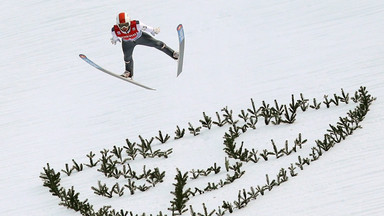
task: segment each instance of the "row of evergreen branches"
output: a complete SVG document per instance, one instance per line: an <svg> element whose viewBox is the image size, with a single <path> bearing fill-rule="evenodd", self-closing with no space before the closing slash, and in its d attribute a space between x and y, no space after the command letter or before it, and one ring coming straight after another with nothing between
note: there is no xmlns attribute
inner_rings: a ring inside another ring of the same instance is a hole
<svg viewBox="0 0 384 216"><path fill-rule="evenodd" d="M203 213L196 213L190 205L190 216L215 215L220 216L226 213L232 213L236 209L240 209L246 207L251 200L255 200L259 195L263 196L266 191L270 191L275 187L287 182L289 178L287 174L289 170L291 178L299 174L295 171L298 167L302 171L306 165L308 165L317 160L323 155L323 150L327 151L335 145L345 139L347 136L352 135L353 131L362 127L358 124L365 118L371 104L375 99L367 92L365 87L361 87L351 99L358 104L356 108L348 112L348 116L344 118L340 117L336 127L331 125L327 131L328 133L324 135L325 141L316 140L317 147L313 147L309 157L302 157L299 155L296 163L290 165L287 169L281 168L275 179L270 180L269 176L266 174L266 184L262 186L251 187L249 191L245 189L239 191L237 199L232 202L223 201L223 205L218 207L218 209L210 210L206 208L205 203L203 203ZM232 117L232 111L228 111L228 108L223 108L225 118L230 120L226 122L232 124L228 132L224 135L225 152L232 158L247 162L251 161L252 155L254 159L253 162L258 161L255 150L249 151L243 148L243 142L239 148L236 148L235 139L239 137L242 131L244 133L248 127L248 124L241 127L237 126L238 121L234 121ZM292 102L289 107L291 113L292 121L282 120L274 115L273 124L286 123L292 123L296 114L297 109L300 108L304 111L309 107L315 109L319 109L321 105L316 103L316 99L313 100L315 104L311 105L304 104L309 100L304 100L301 94L301 99L295 104L293 95ZM289 154L296 151L296 147L300 147L308 140L302 140L300 133L299 136L295 141L295 146L289 150L287 141L285 148L278 150L272 139L273 151L264 150L261 155L266 161L268 155L274 155L278 158L285 154ZM328 96L324 96L324 103L328 109L332 103L338 106L340 101L349 104L349 95L342 90L342 96L338 96L334 93L334 98L328 100ZM271 119L269 113L277 113L263 102L263 106L260 110L253 109L252 113L258 113L261 109L261 115L265 120L264 122L268 125ZM246 122L250 119L243 110L239 116ZM187 212L186 203L189 199L185 199L181 212ZM204 112L204 119L209 119ZM287 111L286 105L283 110ZM275 100L276 108L278 106ZM205 123L202 125L209 125Z"/></svg>
<svg viewBox="0 0 384 216"><path fill-rule="evenodd" d="M113 150L105 149L100 151L101 157L96 160L95 158L96 154L91 151L87 156L89 160L89 163L77 163L73 158L72 160L73 164L71 168L68 164L65 164L65 169L60 170L68 176L69 176L75 171L82 172L85 166L91 168L95 167L100 164L98 171L102 172L107 177L112 177L116 176L117 166L120 165L128 164L129 161L135 159L139 153L144 158L153 158L157 157L162 158L168 158L171 153L172 155L173 149L171 148L165 151L157 150L153 150L151 145L154 138L152 138L149 140L143 138L139 136L141 143L130 142L127 138L126 141L126 146L121 147L113 146ZM126 156L123 153L125 152Z"/></svg>
<svg viewBox="0 0 384 216"><path fill-rule="evenodd" d="M114 193L120 196L124 196L124 188L128 188L131 195L135 194L135 190L139 190L143 192L146 191L152 187L154 187L159 183L163 182L165 175L165 171L161 172L158 168L154 168L154 171L150 170L152 169L146 170L145 165L143 168L143 174L137 176L136 172L131 169L128 164L128 170L124 164L123 170L116 174L117 176L114 178L118 178L123 175L129 182L122 187L117 183L110 189L109 189L106 184L102 184L99 180L98 183L98 187L91 187L95 194L106 197L112 198ZM149 185L145 184L141 185L136 185L136 181L134 179L138 180L145 179L146 183L149 183Z"/></svg>
<svg viewBox="0 0 384 216"><path fill-rule="evenodd" d="M273 155L278 158L296 151L297 147L301 147L307 140L302 140L300 133L293 148L289 149L287 140L285 148L279 150L271 139L273 151L265 150L259 154L254 149L250 151L243 148L243 143L238 149L234 140L250 128L255 129L259 118L263 118L266 125L270 123L277 125L283 123L294 124L299 108L304 112L309 108L318 109L324 103L328 109L334 103L337 107L341 102L349 104L349 95L342 90L341 96L334 94L332 99L325 95L322 103L318 103L314 97L313 104L309 104L309 99L305 99L301 93L297 101L293 94L291 103L287 105L279 105L275 99L273 107L263 101L261 107L257 108L251 98L251 108L241 111L238 117L244 121L244 125L239 127L239 121L234 118L233 111L226 107L221 110L222 116L216 111L216 121L203 112L203 119L199 121L201 126L194 127L189 121L187 130L195 137L201 133L202 128L211 129L213 125L222 126L229 124L229 129L224 137L225 151L229 157L245 162L258 162L261 156L264 160L268 160L268 155ZM303 170L304 166L320 158L324 152L343 140L355 130L361 128L360 123L365 117L371 104L375 99L367 92L365 87L361 87L351 99L359 105L353 110L349 111L347 117L341 118L335 126L331 125L324 136L324 140L316 140L317 146L312 148L312 153L307 157L298 156L298 161L286 169L281 168L276 178L271 180L266 174L266 184L262 186L251 187L249 191L244 189L239 191L237 199L233 202L223 201L223 205L212 211L208 211L203 203L204 213L196 213L190 205L190 215L223 215L227 212L232 213L234 209L244 208L250 201L288 180L288 170L292 178L297 175L296 168ZM155 138L161 143L165 143L170 140L170 136L159 131L159 135L148 139L141 138L139 143L132 142L127 139L127 145L122 147L114 146L112 150L101 151L101 159L94 160L95 154L91 152L88 156L90 164L83 164L88 167L95 167L100 164L99 171L108 177L141 177L130 174L125 164L130 160L134 160L139 154L144 158L162 157L166 158L172 153L172 149L163 152L159 150L153 151L151 145ZM48 164L40 176L44 186L48 187L53 196L59 197L62 205L79 212L83 215L89 215L140 216L125 210L116 211L109 206L105 206L96 212L87 200L80 201L73 187L67 190L60 186L60 172L56 173ZM187 202L190 196L199 191L208 191L218 188L219 183L209 183L206 188L193 191L189 188L185 188L188 177L188 172L182 174L180 170L177 170L175 189L172 193L175 197L171 202L170 212L174 215L180 215L187 211ZM121 187L115 184L111 190L99 181L99 188L94 189L95 193L110 195L114 194L122 195L125 187L133 194L137 188L130 178L127 186ZM211 172L220 173L220 168L215 165L209 169L205 170L190 171L193 177L206 176ZM72 160L72 168L67 163L62 171L69 176L74 171L82 171L84 166ZM177 126L174 139L179 139L185 136L185 130ZM164 178L165 172L160 172L157 168L157 183L149 182L154 186ZM123 170L118 170L116 165L123 165ZM244 171L236 172L240 178ZM228 165L226 161L226 170L229 171ZM160 210L158 216L164 215Z"/></svg>
<svg viewBox="0 0 384 216"><path fill-rule="evenodd" d="M261 153L253 148L250 150L243 148L244 142L241 143L240 147L238 147L235 141L236 137L241 134L226 136L224 140L224 150L227 155L232 158L237 159L244 162L249 162L258 163L261 158L268 162L269 155L274 155L277 159L285 155L289 155L294 152L297 152L297 150L302 148L302 145L306 143L308 139L303 139L300 132L298 136L294 141L294 146L290 148L287 139L284 148L279 149L277 148L273 139L271 139L271 142L273 150L264 149Z"/></svg>
<svg viewBox="0 0 384 216"><path fill-rule="evenodd" d="M287 182L289 178L287 174L289 170L291 178L297 176L296 168L303 170L305 165L309 165L314 161L318 160L322 156L324 151L328 151L338 143L347 138L347 136L352 135L354 130L361 128L360 123L365 117L369 110L369 107L376 98L372 97L367 91L365 87L360 87L360 89L355 92L355 96L351 98L354 102L358 103L354 110L350 110L347 114L347 117L340 117L339 120L335 126L330 125L330 129L328 129L323 141L316 140L317 147L313 147L309 157L304 157L298 156L296 163L292 164L287 169L281 168L275 179L270 180L269 176L266 174L266 184L262 186L251 187L249 190L244 189L239 191L238 194L237 199L231 202L224 200L222 206L219 206L217 210L212 210L209 215L216 213L217 216L221 216L228 212L232 214L235 209L240 209L246 207L251 200L255 200L259 195L264 196L266 191L270 191L275 187L280 185L285 182ZM334 99L328 101L329 103L324 102L327 106L328 109L331 102L338 106L338 101L348 103L350 97L342 91L343 97L334 96ZM197 214L191 208L191 215L193 216ZM198 213L198 215L208 215L204 214ZM207 212L206 208L203 212Z"/></svg>

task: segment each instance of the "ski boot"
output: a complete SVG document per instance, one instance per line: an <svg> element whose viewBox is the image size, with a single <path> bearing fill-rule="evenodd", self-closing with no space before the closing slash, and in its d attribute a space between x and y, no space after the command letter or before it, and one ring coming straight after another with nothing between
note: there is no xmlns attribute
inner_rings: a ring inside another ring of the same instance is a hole
<svg viewBox="0 0 384 216"><path fill-rule="evenodd" d="M174 51L173 54L173 58L176 60L178 60L180 54L179 53L179 52Z"/></svg>
<svg viewBox="0 0 384 216"><path fill-rule="evenodd" d="M133 75L133 73L129 71L125 71L124 73L119 76L123 76L121 77L128 79L132 79Z"/></svg>

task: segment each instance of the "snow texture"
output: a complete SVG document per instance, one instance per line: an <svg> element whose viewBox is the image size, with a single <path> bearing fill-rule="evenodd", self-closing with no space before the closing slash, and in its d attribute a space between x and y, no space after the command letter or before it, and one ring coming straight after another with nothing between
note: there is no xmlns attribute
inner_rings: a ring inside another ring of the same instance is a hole
<svg viewBox="0 0 384 216"><path fill-rule="evenodd" d="M47 188L43 187L39 174L48 162L57 172L73 159L79 162L87 162L86 154L112 148L113 144L123 146L126 138L138 141L138 134L146 138L157 135L159 130L172 135L177 126L188 128L188 121L197 126L204 112L212 117L226 105L237 114L243 109L249 108L251 97L259 107L262 101L272 104L275 99L281 104L290 102L291 94L321 99L325 95L339 93L341 88L350 94L364 85L376 99L360 129L286 183L254 201L244 208L231 215L380 215L384 210L384 175L383 146L384 72L384 2L380 0L328 0L226 1L220 0L198 1L123 1L119 0L67 1L16 1L2 2L0 29L0 148L0 215L80 215L74 211L58 205L59 199L50 195ZM69 188L73 185L83 200L87 198L98 208L106 205L139 213L143 212L156 214L160 211L167 213L177 167L184 172L193 169L205 169L215 162L224 167L223 137L225 129L216 127L195 137L191 136L158 147L162 149L173 148L173 153L169 159L143 160L133 163L136 168L157 166L166 172L165 181L149 191L110 199L96 196L91 189L100 180L108 182L99 172L90 169L68 177L62 176L62 186ZM113 46L110 42L110 30L115 21L115 15L126 10L132 17L152 26L161 26L161 33L155 36L176 50L178 45L176 27L181 22L184 26L186 44L183 73L176 79L176 62L157 50L146 47L136 47L134 54L135 66L135 79L158 90L148 91L107 75L89 66L77 56L82 53L109 70L119 73L124 71L123 57L120 45ZM313 147L315 139L321 139L326 130L351 108L352 104L298 114L298 120L292 125L272 126L258 125L258 129L241 137L249 147L266 148L272 139L280 144L293 139L301 132L308 142ZM245 165L246 174L236 182L222 189L192 198L188 203L202 213L202 202L210 209L216 209L224 200L235 201L239 190L265 183L265 174L273 175L296 160L297 155L254 165ZM206 184L206 180L193 181L193 185Z"/></svg>

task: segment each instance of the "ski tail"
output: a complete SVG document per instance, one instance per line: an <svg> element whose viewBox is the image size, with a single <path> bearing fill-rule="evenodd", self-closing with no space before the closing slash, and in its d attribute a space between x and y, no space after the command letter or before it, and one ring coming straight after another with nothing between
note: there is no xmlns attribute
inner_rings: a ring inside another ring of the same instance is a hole
<svg viewBox="0 0 384 216"><path fill-rule="evenodd" d="M185 38L183 26L182 24L179 24L177 27L178 36L179 40L179 54L178 65L177 76L179 76L182 71L183 63L184 54Z"/></svg>

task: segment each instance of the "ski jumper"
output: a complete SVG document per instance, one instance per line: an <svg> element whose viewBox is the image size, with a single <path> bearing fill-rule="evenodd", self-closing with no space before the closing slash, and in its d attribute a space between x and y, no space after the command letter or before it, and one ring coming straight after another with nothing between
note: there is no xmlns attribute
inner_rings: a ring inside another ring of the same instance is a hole
<svg viewBox="0 0 384 216"><path fill-rule="evenodd" d="M163 42L152 37L148 33L154 34L154 28L141 23L137 20L132 20L134 21L130 21L130 28L128 32L124 32L120 30L120 28L116 25L113 26L112 31L112 35L115 40L121 37L122 41L122 48L124 55L125 66L125 70L131 72L133 75L133 60L132 56L135 45L142 45L146 46L153 47L165 53L169 56L173 58L174 51Z"/></svg>

